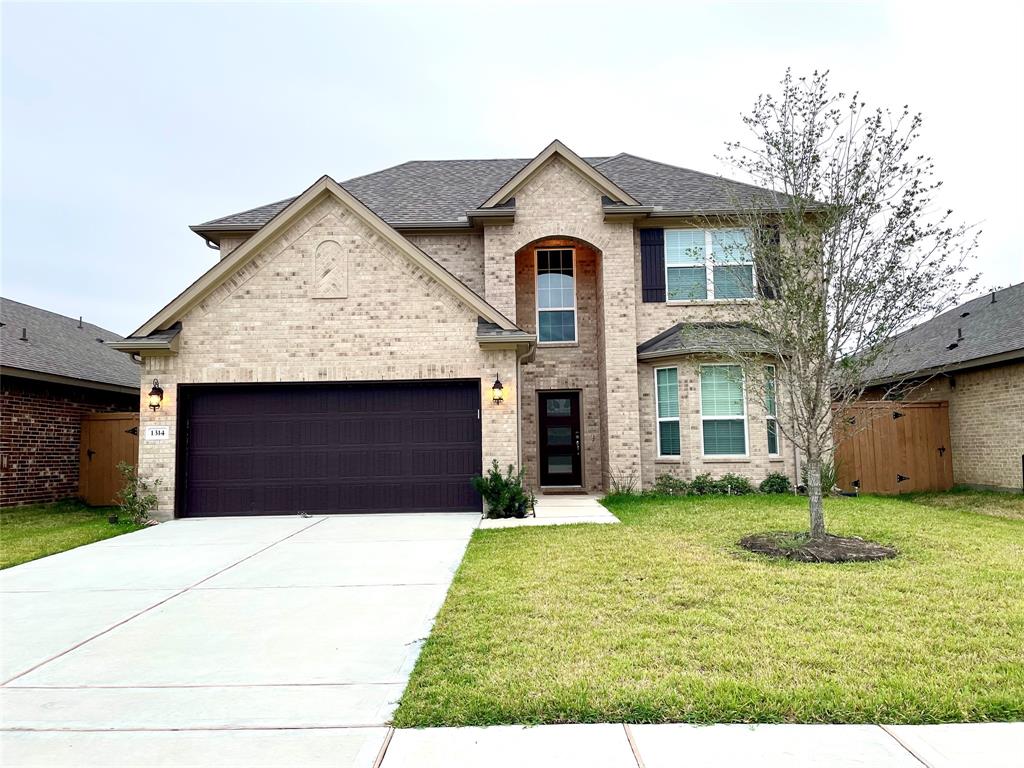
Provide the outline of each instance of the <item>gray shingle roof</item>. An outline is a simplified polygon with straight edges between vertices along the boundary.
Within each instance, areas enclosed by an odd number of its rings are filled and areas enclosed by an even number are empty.
[[[524,338],[533,338],[532,335],[520,329],[512,330],[503,329],[498,325],[483,318],[478,318],[477,335],[478,339],[485,339],[502,340]]]
[[[389,224],[431,223],[440,224],[464,220],[467,212],[476,209],[527,163],[530,159],[492,159],[486,160],[413,161],[343,182],[343,186]],[[668,211],[718,211],[735,209],[737,203],[765,196],[766,191],[743,183],[622,153],[613,157],[584,158],[592,166],[644,205]],[[262,226],[295,198],[283,200],[199,224],[194,229],[211,231],[226,228]]]
[[[737,322],[705,322],[685,323],[681,322],[637,346],[637,354],[639,359],[646,359],[676,355],[704,353],[713,354],[740,347],[745,350],[754,351],[770,351],[770,347],[762,336],[748,324]]]
[[[0,302],[0,361],[4,367],[138,389],[140,385],[141,369],[129,355],[110,348],[101,342],[120,340],[121,336],[84,321],[80,329],[78,320],[4,298]],[[20,340],[24,329],[27,341]]]
[[[1020,283],[969,301],[905,332],[894,340],[891,352],[878,360],[865,374],[865,381],[882,381],[917,373],[950,367],[965,367],[973,361],[992,356],[1020,352],[1024,357],[1024,283]]]

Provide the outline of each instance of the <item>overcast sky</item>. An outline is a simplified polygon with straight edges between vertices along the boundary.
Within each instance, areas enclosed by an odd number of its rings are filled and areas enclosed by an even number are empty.
[[[589,2],[573,4],[331,5],[155,4],[2,4],[2,295],[90,321],[125,335],[136,328],[218,259],[186,226],[296,194],[326,172],[339,181],[409,160],[463,157],[531,157],[557,136],[582,155],[633,154],[720,174],[722,141],[743,137],[739,116],[760,92],[773,90],[788,65],[798,72],[830,68],[836,89],[859,88],[870,103],[921,110],[925,116],[923,148],[934,156],[946,187],[943,202],[985,230],[977,266],[987,287],[1024,281],[1024,253],[1019,236],[1024,200],[1024,47],[1021,3],[894,4],[655,4]]]

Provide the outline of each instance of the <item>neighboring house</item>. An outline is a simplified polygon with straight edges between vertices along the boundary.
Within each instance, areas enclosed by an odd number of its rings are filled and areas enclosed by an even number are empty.
[[[978,488],[1019,492],[1024,490],[1024,282],[973,299],[903,333],[895,339],[891,354],[886,354],[868,374],[866,398],[948,402],[954,483]]]
[[[79,452],[80,426],[83,415],[100,412],[139,411],[140,366],[130,358],[105,344],[123,338],[98,326],[4,298],[0,300],[0,477],[0,506],[48,502],[75,497],[79,491]]]
[[[773,419],[694,337],[724,309],[739,313],[756,295],[750,261],[722,259],[722,243],[743,243],[744,232],[724,227],[705,232],[700,222],[735,210],[734,199],[765,192],[739,183],[629,155],[583,159],[556,140],[533,159],[410,162],[339,184],[326,175],[299,196],[191,227],[220,251],[220,262],[117,347],[144,357],[144,390],[157,378],[164,394],[159,410],[144,410],[143,426],[166,427],[166,435],[140,445],[141,474],[162,480],[160,514],[178,516],[338,511],[480,509],[469,480],[493,461],[524,466],[529,485],[544,492],[607,490],[613,479],[631,477],[649,488],[658,474],[739,473],[757,481],[773,470],[793,474],[793,450],[783,444]],[[503,384],[500,401],[491,394],[495,378]]]

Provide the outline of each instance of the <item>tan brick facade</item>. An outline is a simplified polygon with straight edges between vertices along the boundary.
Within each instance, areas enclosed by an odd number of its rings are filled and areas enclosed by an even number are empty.
[[[177,385],[188,383],[355,381],[468,378],[482,381],[483,464],[496,457],[501,463],[517,463],[517,394],[514,389],[515,351],[483,351],[476,340],[477,315],[425,271],[376,235],[335,199],[320,204],[268,243],[256,256],[184,317],[178,355],[145,358],[144,384],[158,376],[165,393],[162,407],[156,413],[143,409],[141,427],[159,425],[171,427],[171,440],[140,443],[140,474],[161,481],[159,517],[171,517],[174,505]],[[337,241],[348,256],[346,299],[313,299],[313,258],[318,245],[327,240]],[[487,393],[496,371],[505,374],[509,387],[503,404],[494,406]]]
[[[631,221],[605,220],[602,192],[559,155],[554,155],[515,191],[514,223],[486,225],[475,233],[409,233],[406,238],[525,331],[536,332],[534,253],[538,243],[561,243],[577,249],[577,344],[537,348],[532,359],[518,367],[515,349],[484,351],[476,339],[477,313],[428,272],[379,236],[337,198],[321,203],[270,239],[221,286],[183,316],[178,354],[146,357],[144,384],[159,376],[166,394],[161,411],[142,413],[142,426],[170,426],[171,440],[141,444],[140,468],[145,476],[162,479],[160,516],[172,515],[175,474],[176,387],[188,383],[355,381],[466,378],[482,381],[483,462],[517,463],[521,455],[531,487],[538,486],[537,392],[572,389],[580,391],[584,458],[583,487],[594,492],[609,488],[611,476],[635,476],[648,488],[663,470],[690,477],[701,472],[737,472],[757,481],[774,469],[792,474],[792,451],[786,448],[779,460],[768,459],[763,418],[750,408],[750,460],[726,463],[701,459],[696,373],[692,362],[679,361],[683,419],[683,457],[665,464],[655,458],[651,365],[637,365],[636,345],[681,321],[734,318],[744,310],[736,304],[674,306],[641,303],[639,236]],[[505,403],[495,407],[486,391],[496,373],[506,385]],[[222,258],[242,244],[243,237],[222,239]]]
[[[416,234],[406,234],[407,239],[430,256],[474,291],[481,296],[485,296],[484,277],[484,236],[478,233],[464,234]]]
[[[595,316],[579,318],[579,324],[593,324],[597,327],[596,361],[599,379],[598,412],[602,429],[592,428],[587,432],[586,485],[606,488],[608,471],[640,473],[639,424],[636,366],[635,302],[637,293],[634,278],[634,230],[631,223],[605,222],[602,206],[602,193],[558,155],[541,167],[515,194],[516,208],[514,224],[489,226],[485,233],[485,296],[490,303],[522,325],[533,322],[518,315],[516,292],[516,254],[537,241],[553,237],[569,238],[591,247],[598,254],[594,271],[595,295]],[[550,383],[559,387],[575,381],[583,389],[588,376],[571,354],[539,349],[536,357],[540,366],[532,386],[547,388]],[[592,443],[598,431],[604,442],[599,446],[601,481],[597,485],[593,476],[598,470]],[[593,398],[587,386],[584,391],[588,405]],[[530,375],[528,365],[524,369],[524,383]],[[527,468],[533,477],[537,468]]]
[[[975,370],[957,372],[935,378],[914,390],[907,399],[913,401],[948,401],[954,484],[1006,491],[1022,492],[1022,457],[1024,453],[1024,363],[1018,362]]]

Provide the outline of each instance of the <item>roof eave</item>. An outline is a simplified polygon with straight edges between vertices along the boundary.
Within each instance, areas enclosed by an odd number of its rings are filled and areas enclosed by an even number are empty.
[[[866,380],[863,386],[872,387],[920,378],[926,378],[947,373],[975,369],[1018,360],[1024,360],[1024,348],[1005,352],[917,370],[887,374],[882,377]]]
[[[141,391],[141,367],[140,370],[140,385],[135,387],[105,382],[83,379],[44,372],[18,368],[10,366],[0,366],[0,376],[25,379],[82,388],[136,395]]]

